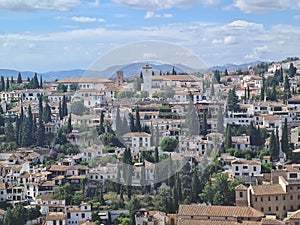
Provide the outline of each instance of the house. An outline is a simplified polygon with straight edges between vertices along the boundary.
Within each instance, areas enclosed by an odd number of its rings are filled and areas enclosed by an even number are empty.
[[[250,146],[250,136],[248,135],[245,135],[241,136],[233,136],[231,137],[232,141],[232,144],[233,148],[237,149],[238,150],[242,150],[246,148],[249,148]]]
[[[62,212],[52,212],[48,213],[45,219],[45,223],[43,224],[48,225],[67,225],[66,220],[66,214]]]
[[[245,188],[239,186],[235,188],[236,194],[236,206],[250,206],[266,214],[270,215],[274,215],[280,219],[284,218],[288,212],[296,210],[300,208],[299,199],[300,201],[299,189],[300,191],[300,184],[299,179],[295,178],[291,180],[292,179],[287,179],[280,175],[276,184],[274,179],[272,184],[265,184],[252,186]],[[286,172],[285,170],[280,172]],[[295,172],[291,173],[295,175]],[[277,176],[274,177],[277,178]]]
[[[84,77],[80,78],[65,78],[58,81],[59,84],[63,84],[68,87],[68,90],[70,90],[70,86],[73,84],[77,84],[79,89],[89,89],[104,90],[106,86],[112,85],[113,83],[113,81],[106,78],[91,78]]]
[[[242,223],[245,221],[255,221],[259,222],[263,219],[265,215],[261,212],[251,207],[229,206],[211,206],[189,205],[180,205],[177,216],[178,218],[178,224],[225,224],[228,222]],[[202,223],[203,221],[207,221],[207,223]]]
[[[291,225],[299,225],[300,223],[300,210],[298,210],[292,213],[291,214],[288,218],[285,219],[286,224]]]
[[[67,224],[77,224],[82,221],[92,220],[92,212],[91,205],[87,203],[82,202],[79,206],[68,206],[66,207],[67,219]]]
[[[232,170],[232,171],[234,178],[244,179],[243,180],[247,183],[251,183],[256,182],[256,178],[262,176],[261,169],[261,163],[260,161],[250,160],[236,159],[231,162]]]
[[[147,148],[151,147],[151,141],[150,143],[151,136],[152,135],[144,132],[130,132],[132,133],[127,133],[123,135],[123,139],[125,143],[127,146],[132,148],[136,150],[140,150],[142,148]]]

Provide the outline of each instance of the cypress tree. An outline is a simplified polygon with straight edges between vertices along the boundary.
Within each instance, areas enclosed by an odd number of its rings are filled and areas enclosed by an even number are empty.
[[[11,85],[15,83],[14,78],[13,80],[13,75],[11,78],[11,82],[10,80]]]
[[[68,115],[67,103],[65,95],[63,96],[62,105],[62,113],[63,117]]]
[[[72,121],[71,116],[71,115],[70,113],[68,120],[67,129],[67,133],[71,133],[73,129],[71,122]]]
[[[15,140],[14,130],[11,120],[10,116],[8,119],[7,117],[5,128],[5,134],[6,142],[11,142]]]
[[[32,83],[31,87],[32,89],[36,89],[39,88],[39,83],[37,75],[37,74],[36,72],[33,78],[31,83]]]
[[[124,134],[123,131],[123,125],[122,120],[120,114],[120,109],[121,108],[117,107],[116,118],[115,123],[116,129],[116,133],[118,137],[122,136]]]
[[[218,115],[217,119],[218,117],[217,124],[217,131],[220,133],[224,133],[224,116],[221,105],[219,105],[218,111]]]
[[[159,155],[158,146],[155,147],[154,159],[154,163],[158,163],[159,161]]]
[[[131,132],[135,132],[135,127],[134,118],[132,114],[130,112],[129,116],[130,122],[130,130]]]
[[[42,117],[43,115],[43,100],[41,94],[39,97],[39,106],[38,104],[39,116]]]
[[[232,134],[231,127],[228,123],[226,127],[225,138],[225,149],[233,148],[232,147],[232,138],[231,140]]]
[[[62,108],[61,101],[59,101],[59,119],[62,120],[63,118]]]
[[[197,169],[195,168],[194,167],[193,172],[191,188],[192,189],[191,192],[191,199],[195,202],[197,202],[199,199],[199,195],[201,192],[200,186],[201,186],[200,178],[199,177],[199,173]]]
[[[40,96],[39,101],[39,113],[38,122],[38,126],[36,134],[36,138],[37,146],[43,146],[44,142],[45,130],[45,128],[43,120],[43,113],[42,100],[42,96]]]
[[[282,151],[285,153],[287,158],[290,159],[291,159],[292,155],[290,149],[289,149],[288,132],[287,118],[285,118],[284,123],[283,129],[282,130],[281,147]]]
[[[17,79],[17,83],[20,84],[22,83],[22,77],[20,72],[19,71]]]
[[[276,141],[276,137],[274,131],[272,131],[270,137],[270,141],[269,145],[271,157],[272,161],[277,160],[279,156],[279,154]]]
[[[1,87],[0,85],[1,89],[0,87],[1,91],[5,91],[5,83],[4,78],[5,77],[1,76]]]
[[[43,116],[44,122],[45,124],[49,122],[51,122],[51,109],[48,103],[47,102],[43,111]]]
[[[139,106],[137,106],[136,109],[136,117],[135,128],[135,132],[141,132],[141,128],[140,117],[139,110]]]
[[[202,120],[201,133],[203,136],[207,136],[206,135],[208,132],[208,125],[207,120],[206,111],[204,111]]]
[[[100,123],[98,131],[99,135],[103,134],[105,132],[104,125],[104,113],[105,112],[101,111],[100,118]]]
[[[6,89],[5,89],[7,92],[10,87],[10,84],[9,79],[7,76],[6,83]]]
[[[22,133],[21,146],[24,147],[28,147],[32,145],[31,140],[32,142],[32,137],[31,132],[32,132],[30,124],[29,119],[30,118],[26,117],[25,116],[22,128]]]
[[[155,138],[155,145],[158,146],[159,144],[159,139],[160,135],[159,131],[158,124],[156,124]]]
[[[284,95],[285,99],[287,99],[291,97],[291,92],[289,80],[288,76],[286,74],[284,82]]]
[[[42,76],[40,76],[39,88],[42,89],[43,87],[43,83]]]

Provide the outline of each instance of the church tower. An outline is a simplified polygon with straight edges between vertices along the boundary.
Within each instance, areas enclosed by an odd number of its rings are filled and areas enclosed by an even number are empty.
[[[235,196],[236,206],[244,207],[249,206],[248,197],[248,188],[242,184],[238,185],[235,189]]]
[[[117,86],[121,86],[124,82],[124,74],[122,70],[118,70],[116,73],[116,77],[115,84]]]
[[[152,67],[148,65],[145,65],[142,69],[143,81],[144,85],[143,90],[148,92],[149,93],[151,92],[152,84]]]

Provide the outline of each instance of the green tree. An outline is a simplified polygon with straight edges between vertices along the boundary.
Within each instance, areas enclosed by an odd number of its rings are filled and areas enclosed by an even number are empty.
[[[22,82],[22,77],[20,71],[18,74],[17,80],[17,84],[21,84]]]
[[[130,223],[131,225],[135,225],[135,215],[138,209],[140,209],[140,202],[138,198],[134,195],[130,200],[127,205],[126,208],[128,210],[129,210]]]
[[[218,84],[219,83],[220,83],[221,76],[220,75],[220,71],[219,70],[215,70],[214,73],[214,77]]]
[[[201,198],[204,202],[209,203],[213,205],[232,206],[234,205],[235,201],[235,192],[234,188],[239,184],[242,183],[240,180],[236,179],[235,182],[229,183],[228,179],[228,175],[226,174],[220,173],[222,174],[215,174],[214,178],[212,181],[210,180],[206,183],[202,192],[200,195]]]
[[[277,142],[275,133],[274,132],[273,130],[271,133],[269,145],[271,157],[272,160],[278,160],[279,156],[279,150],[277,146]]]
[[[135,120],[133,115],[131,113],[129,114],[130,124],[130,130],[131,132],[135,132],[135,121],[133,120]]]
[[[100,124],[98,130],[98,134],[100,135],[104,133],[105,132],[104,125],[104,113],[105,112],[101,111],[100,118]]]
[[[70,205],[72,197],[74,194],[74,192],[71,185],[69,184],[71,183],[66,183],[66,184],[57,188],[53,191],[53,198],[55,199],[62,200],[66,200],[66,204],[69,205]]]
[[[218,118],[217,123],[217,130],[219,133],[223,133],[224,131],[224,116],[223,111],[221,105],[219,105],[218,109],[218,113],[217,120]]]
[[[159,161],[159,153],[157,145],[155,148],[154,157],[154,163],[158,163]]]
[[[287,118],[285,118],[284,123],[284,125],[282,129],[281,147],[281,148],[284,153],[285,153],[287,158],[290,159],[292,158],[292,152],[290,151],[288,137],[288,133],[289,133],[288,131]]]
[[[296,66],[295,68],[293,63],[290,63],[289,70],[288,72],[290,77],[294,77],[296,74],[297,70]]]
[[[84,104],[83,100],[79,100],[81,101],[76,101],[72,103],[71,108],[71,112],[76,115],[80,115],[81,116],[85,114],[88,110],[84,105]]]
[[[200,133],[201,135],[206,136],[206,135],[208,132],[208,127],[206,111],[204,111],[201,123],[201,129]]]
[[[9,116],[6,120],[5,131],[6,142],[11,142],[15,141],[14,128],[12,124],[11,119]]]
[[[68,111],[67,104],[66,96],[64,94],[62,101],[62,106],[61,104],[62,110],[62,115],[63,117],[68,115]],[[84,107],[81,106],[84,104],[83,103],[83,101],[78,101],[81,102],[80,103],[76,102],[75,102],[72,104],[73,108],[73,111],[72,109],[71,107],[71,109],[72,111],[73,112],[74,109],[74,111],[78,113],[81,112],[79,111],[84,109],[81,109],[81,107],[84,108],[86,107],[82,106]],[[77,115],[81,115],[82,114],[77,114]],[[74,115],[75,114],[77,113],[74,113]]]
[[[43,111],[43,119],[45,123],[51,122],[51,109],[48,103],[47,102]]]
[[[200,180],[199,171],[197,168],[194,168],[193,171],[191,188],[191,198],[193,202],[197,202],[201,199],[199,199],[199,195],[201,192],[201,184]]]
[[[67,128],[67,133],[71,133],[73,129],[71,122],[72,122],[71,114],[70,114],[68,119]]]
[[[57,92],[62,93],[63,93],[67,92],[67,88],[68,90],[67,86],[61,83],[59,84],[58,84],[57,88]]]
[[[287,99],[291,97],[291,92],[289,80],[288,76],[286,74],[284,82],[284,99]]]
[[[224,142],[225,147],[224,145],[225,149],[233,148],[232,147],[232,133],[231,126],[228,124],[227,123],[225,134],[225,144]]]
[[[6,89],[4,90],[8,91],[10,87],[10,82],[8,77],[7,76],[6,83]]]
[[[234,87],[231,91],[230,89],[228,94],[227,101],[227,111],[234,112],[238,112],[240,110],[238,96],[236,95],[236,91]]]
[[[1,76],[1,82],[0,89],[1,91],[5,91],[6,90],[5,87],[5,81],[3,76]]]
[[[171,152],[176,151],[179,141],[177,139],[169,137],[166,137],[161,141],[160,146],[161,150],[164,151]]]
[[[136,111],[135,126],[135,130],[134,128],[135,132],[141,132],[141,126],[140,117],[139,110],[139,106],[136,106]]]

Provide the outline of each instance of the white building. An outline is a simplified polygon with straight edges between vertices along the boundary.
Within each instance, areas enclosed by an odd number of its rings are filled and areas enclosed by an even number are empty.
[[[232,172],[234,177],[237,178],[242,179],[247,183],[252,183],[256,181],[256,177],[262,176],[261,169],[261,163],[260,161],[252,160],[248,160],[238,159],[231,162],[232,168]]]
[[[68,206],[66,207],[67,217],[67,225],[76,224],[77,224],[82,221],[92,220],[92,214],[91,205],[87,203],[81,203],[80,206]]]
[[[150,138],[151,140],[151,134],[150,134],[143,132],[130,132],[132,133],[127,133],[123,135],[123,137],[124,141],[127,146],[132,148],[136,150],[138,150],[143,147],[147,149],[147,148],[151,147]]]

